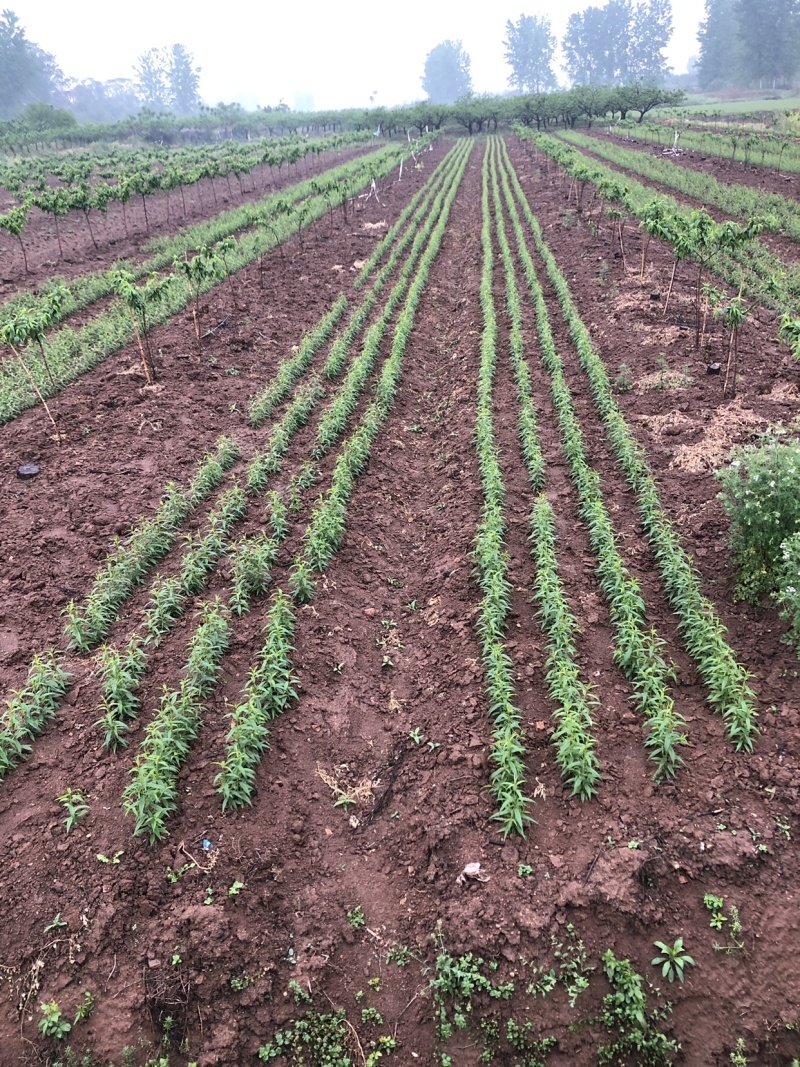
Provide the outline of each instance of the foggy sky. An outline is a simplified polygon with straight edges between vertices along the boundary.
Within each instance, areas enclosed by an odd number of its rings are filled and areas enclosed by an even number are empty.
[[[506,19],[517,20],[520,14],[549,16],[556,36],[562,38],[569,14],[589,6],[587,0],[493,0],[491,13],[473,14],[462,0],[408,0],[387,4],[343,0],[338,6],[327,0],[307,0],[303,3],[209,4],[207,0],[138,0],[127,9],[98,0],[4,0],[25,25],[27,38],[55,56],[65,76],[76,79],[130,77],[137,57],[148,48],[181,43],[194,55],[195,65],[201,67],[200,95],[207,104],[237,100],[249,108],[278,103],[281,97],[294,109],[368,107],[374,93],[374,105],[397,106],[424,98],[421,81],[426,54],[446,38],[460,39],[472,62],[473,87],[477,93],[507,91],[509,70],[502,55]],[[677,73],[685,71],[688,58],[698,52],[696,33],[703,12],[700,0],[673,0],[674,34],[666,57]],[[222,17],[227,10],[232,14],[228,23]]]

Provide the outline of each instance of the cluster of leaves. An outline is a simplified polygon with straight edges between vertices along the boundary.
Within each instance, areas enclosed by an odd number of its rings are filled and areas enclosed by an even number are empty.
[[[284,711],[296,699],[295,680],[292,671],[292,657],[295,620],[291,599],[280,588],[273,598],[264,629],[265,639],[256,664],[250,672],[244,694],[245,700],[236,706],[230,715],[231,725],[226,738],[226,754],[220,764],[221,770],[214,781],[222,797],[223,810],[239,808],[252,802],[257,767],[268,744],[268,723]]]
[[[270,435],[267,449],[263,452],[257,452],[249,465],[247,476],[247,493],[253,497],[264,491],[271,477],[281,470],[284,457],[296,432],[307,423],[318,401],[324,394],[323,386],[318,376],[314,375],[297,393]]]
[[[53,717],[60,701],[70,684],[70,676],[57,659],[54,652],[42,655],[37,654],[33,657],[24,688],[12,694],[0,719],[0,781],[31,752],[31,742],[38,736]]]
[[[650,1011],[643,978],[634,969],[629,960],[617,960],[610,949],[603,956],[604,971],[613,990],[603,1000],[602,1022],[615,1036],[612,1043],[601,1045],[598,1050],[598,1062],[602,1065],[623,1062],[629,1057],[634,1057],[637,1064],[666,1067],[680,1050],[680,1045],[658,1030],[658,1024],[670,1010],[669,1005]]]
[[[755,697],[748,683],[749,677],[725,639],[726,630],[710,601],[702,593],[699,576],[671,521],[663,510],[655,480],[642,450],[632,433],[614,395],[607,371],[575,306],[566,280],[544,240],[539,226],[512,170],[511,177],[515,192],[558,299],[609,439],[627,480],[635,492],[644,528],[653,550],[670,604],[679,621],[679,628],[688,651],[708,692],[709,703],[725,720],[729,740],[739,751],[750,751],[757,735]],[[673,708],[663,723],[663,739],[657,739],[659,726],[647,741],[665,774],[674,766],[670,748],[682,740],[682,721]],[[644,674],[641,693],[649,700],[654,675]]]
[[[508,184],[503,187],[516,236],[520,260],[534,304],[542,358],[551,380],[551,391],[559,423],[563,447],[578,496],[580,513],[586,523],[591,545],[597,559],[600,584],[608,605],[615,636],[614,661],[632,683],[634,701],[647,721],[648,735],[645,743],[655,764],[657,778],[672,777],[683,761],[676,747],[685,743],[682,718],[676,710],[668,688],[673,672],[661,654],[662,640],[647,624],[643,597],[638,583],[625,565],[617,545],[615,533],[604,502],[598,474],[587,462],[582,433],[549,322],[547,307]],[[516,195],[527,221],[535,223],[514,174],[511,170]]]
[[[492,999],[508,1000],[514,992],[514,981],[500,984],[493,981],[491,974],[497,970],[497,964],[489,963],[470,952],[460,957],[453,956],[445,947],[440,929],[434,937],[437,949],[434,974],[430,981],[430,988],[433,995],[437,1026],[437,1035],[443,1042],[452,1037],[454,1030],[466,1030],[474,1005],[474,998],[482,995]]]
[[[351,1042],[350,1032],[352,1028],[347,1021],[344,1008],[333,1012],[320,1013],[313,1010],[306,1011],[303,1017],[293,1022],[285,1029],[276,1033],[271,1040],[259,1048],[258,1057],[263,1062],[268,1062],[279,1057],[295,1064],[317,1064],[321,1067],[354,1067],[355,1061],[348,1050]],[[363,1048],[360,1039],[358,1045],[360,1055],[358,1062],[367,1067],[375,1067],[381,1059],[390,1055],[396,1047],[395,1038],[382,1036],[369,1042],[364,1041],[368,1051]],[[364,1022],[378,1022],[370,1013]]]
[[[515,703],[514,667],[505,645],[505,636],[510,605],[510,580],[508,574],[508,555],[505,545],[505,493],[493,424],[493,387],[497,356],[497,321],[493,295],[493,256],[489,202],[489,171],[490,147],[487,143],[482,172],[482,238],[483,260],[480,294],[483,322],[480,351],[475,439],[483,496],[482,516],[473,545],[476,578],[482,594],[477,626],[480,638],[486,689],[493,726],[490,758],[494,766],[490,779],[490,788],[497,806],[494,817],[501,825],[503,834],[514,832],[524,836],[526,825],[532,818],[528,810],[531,800],[524,793],[526,747],[521,713]]]
[[[116,541],[104,567],[95,578],[89,595],[81,607],[71,600],[65,610],[65,631],[69,647],[79,652],[87,652],[106,636],[121,606],[153,566],[161,560],[174,543],[178,529],[193,508],[209,495],[238,457],[239,451],[234,442],[223,436],[217,441],[216,454],[206,454],[188,489],[184,490],[174,483],[169,484],[154,518],[139,521],[125,542]]]
[[[202,704],[214,687],[218,677],[221,659],[228,646],[230,626],[222,605],[216,600],[204,604],[199,614],[200,623],[191,640],[184,676],[178,689],[164,692],[158,712],[147,728],[145,738],[131,771],[132,779],[123,794],[124,811],[135,818],[135,834],[146,834],[151,844],[167,836],[167,819],[177,808],[178,774],[199,731]]]

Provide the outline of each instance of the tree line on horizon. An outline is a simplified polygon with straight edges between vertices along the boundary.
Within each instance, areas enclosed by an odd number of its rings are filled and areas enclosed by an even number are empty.
[[[200,70],[184,44],[149,49],[138,58],[131,78],[73,81],[66,80],[54,57],[29,40],[16,13],[7,9],[0,14],[0,127],[15,119],[30,129],[68,128],[78,123],[111,123],[130,118],[145,109],[146,113],[168,113],[181,117],[215,113],[236,104],[205,108],[199,97]],[[509,94],[547,93],[561,89],[556,71],[556,53],[560,44],[563,68],[572,86],[610,87],[634,84],[665,86],[670,70],[663,55],[673,30],[672,0],[608,0],[603,6],[591,5],[570,16],[564,36],[559,43],[546,16],[521,14],[517,20],[507,20],[502,44],[509,69]],[[703,89],[737,87],[777,87],[789,85],[800,67],[800,0],[705,0],[705,16],[698,35],[700,49],[695,71]],[[473,95],[469,58],[460,41],[450,39],[433,47],[425,62],[421,85],[430,104],[453,103]],[[284,102],[262,111],[289,111]]]

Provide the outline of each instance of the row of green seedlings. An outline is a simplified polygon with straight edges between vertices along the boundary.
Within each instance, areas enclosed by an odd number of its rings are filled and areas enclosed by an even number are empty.
[[[157,577],[146,605],[141,632],[134,633],[123,650],[110,645],[102,649],[98,659],[97,673],[102,680],[101,717],[95,725],[103,729],[105,746],[114,750],[125,743],[125,736],[139,709],[138,690],[147,668],[150,650],[156,648],[185,612],[190,601],[202,591],[226,551],[231,559],[232,583],[230,610],[238,617],[249,611],[253,598],[262,596],[268,588],[272,566],[289,528],[289,513],[302,507],[301,490],[314,483],[314,472],[305,467],[289,484],[287,503],[275,490],[266,495],[266,527],[257,535],[229,543],[233,526],[243,518],[247,510],[247,497],[256,497],[265,491],[271,477],[279,473],[291,439],[309,419],[320,393],[318,384],[312,382],[308,389],[301,390],[273,431],[266,453],[257,453],[249,465],[245,492],[237,486],[224,493],[209,516],[207,533],[199,537],[187,537],[179,572],[170,578]]]
[[[183,229],[179,233],[160,238],[149,246],[155,253],[143,261],[120,260],[112,269],[86,273],[70,279],[68,297],[55,320],[55,324],[113,293],[113,271],[120,269],[128,270],[137,281],[167,267],[177,258],[181,258],[255,225],[268,225],[271,216],[285,214],[288,208],[308,198],[313,191],[310,181],[303,181],[289,187],[279,194],[271,193],[255,203],[224,211],[212,218]],[[63,284],[63,279],[54,278],[43,283],[37,289],[37,295],[27,292],[10,297],[2,306],[3,313],[13,314],[17,307],[36,312],[39,301],[46,300],[52,287]],[[354,167],[363,165],[364,159],[329,169],[324,176],[329,183],[353,174]]]
[[[738,232],[735,223],[721,223],[725,230],[718,233],[723,239],[718,248],[715,232],[704,225],[700,228],[712,237],[697,249],[700,274],[706,265],[720,278],[739,292],[788,318],[793,314],[800,296],[800,268],[771,253],[763,243]],[[553,137],[518,127],[514,131],[523,142],[530,141],[547,159],[552,159],[582,186],[591,182],[606,200],[617,200],[632,216],[637,217],[648,238],[655,236],[668,238],[671,230],[683,235],[691,231],[690,213],[671,197],[653,195],[653,191],[627,175],[624,183],[620,183],[620,175]],[[624,221],[615,207],[607,212],[618,218],[620,241]],[[679,221],[668,229],[663,226],[664,217]],[[731,248],[729,237],[735,238]]]
[[[696,171],[648,153],[624,148],[575,131],[563,131],[556,136],[579,149],[585,149],[616,165],[697,200],[702,203],[716,206],[728,214],[746,219],[759,215],[776,217],[780,225],[780,232],[794,241],[800,241],[800,209],[795,200],[777,194],[755,189],[740,183],[725,183],[704,172]]]
[[[493,155],[491,170],[493,208],[496,221],[496,231],[504,268],[506,288],[506,305],[510,321],[509,350],[519,403],[518,430],[521,453],[532,491],[537,494],[530,518],[530,545],[535,566],[534,597],[538,605],[537,616],[547,639],[548,657],[545,668],[548,691],[553,703],[557,726],[552,736],[557,762],[564,781],[574,794],[585,801],[595,795],[601,777],[594,736],[593,710],[597,703],[577,664],[576,635],[580,633],[580,627],[570,608],[558,570],[554,513],[545,494],[545,464],[540,445],[530,372],[524,354],[524,323],[512,252],[507,237],[497,177],[496,159]]]
[[[48,339],[45,345],[50,372],[58,388],[80,376],[135,339],[138,333],[142,338],[154,327],[169,320],[219,282],[219,275],[201,280],[194,286],[183,275],[184,268],[176,268],[168,285],[159,277],[148,279],[144,286],[133,286],[128,275],[117,273],[112,280],[122,298],[78,330],[65,326]],[[310,224],[329,210],[329,197],[312,195],[304,201],[301,210],[271,218],[268,226],[243,233],[239,239],[226,246],[226,276],[238,271]],[[52,383],[40,355],[30,346],[26,353],[27,373],[23,373],[13,361],[6,361],[0,369],[0,422],[8,421],[40,399],[28,380],[33,375],[41,394],[52,395]],[[373,174],[382,176],[391,169],[400,150],[394,145],[378,152],[379,159],[345,165],[354,168],[352,178],[339,181],[339,199],[344,203],[353,190],[370,181]]]
[[[239,447],[229,438],[222,436],[217,442],[216,451],[205,455],[194,477],[185,490],[174,483],[169,483],[154,518],[139,521],[124,542],[116,540],[102,570],[95,577],[90,593],[81,606],[72,599],[65,609],[65,633],[69,648],[80,653],[88,652],[104,638],[117,618],[118,610],[151,568],[163,558],[174,543],[179,529],[188,516],[221,482],[225,473],[239,458]]]
[[[304,552],[296,559],[290,578],[290,589],[300,603],[308,602],[314,594],[314,574],[324,571],[340,546],[344,535],[347,508],[355,481],[367,462],[373,442],[393,403],[399,382],[406,345],[412,328],[417,306],[427,281],[431,266],[439,250],[449,216],[468,158],[468,153],[462,157],[452,184],[443,195],[441,208],[397,319],[389,356],[382,367],[375,389],[375,394],[355,429],[343,446],[334,467],[331,486],[325,496],[318,502],[304,536],[306,544]],[[322,438],[318,432],[315,455]],[[368,335],[364,349],[371,343]]]
[[[354,310],[346,327],[337,337],[325,365],[324,374],[330,380],[340,372],[353,341],[364,326],[399,258],[412,239],[416,226],[427,211],[434,191],[451,165],[456,149],[452,149],[440,163],[427,183],[418,191],[365,263],[354,283],[356,290],[364,285],[375,270],[386,249],[391,246],[410,217],[414,214],[414,222],[393,249],[389,260],[381,270],[361,304]],[[327,341],[346,308],[346,298],[342,294],[320,320],[316,327],[304,337],[294,356],[282,362],[274,379],[251,399],[249,409],[250,421],[253,426],[260,426],[287,395],[292,385],[310,365],[315,355]]]
[[[511,175],[517,197],[556,294],[610,441],[628,481],[636,493],[644,527],[651,544],[670,603],[687,649],[707,690],[710,705],[725,721],[729,739],[738,751],[751,751],[758,733],[755,708],[756,698],[749,684],[749,674],[739,662],[726,640],[726,631],[712,604],[702,593],[700,578],[671,521],[664,511],[653,475],[642,449],[631,432],[614,396],[605,366],[573,302],[567,281],[543,238],[539,224],[531,212],[513,169]]]
[[[31,744],[53,718],[60,703],[70,684],[71,677],[59,661],[55,651],[44,654],[35,654],[28,672],[26,683],[21,690],[12,693],[0,718],[0,781],[27,757],[31,750]]]
[[[483,325],[480,346],[475,441],[484,502],[473,548],[474,572],[482,595],[477,626],[481,647],[489,714],[493,721],[490,757],[493,768],[490,777],[490,789],[497,808],[493,818],[498,821],[504,836],[515,832],[523,837],[532,818],[528,809],[532,802],[525,794],[525,737],[520,709],[515,704],[514,666],[506,648],[505,639],[510,602],[509,560],[505,544],[505,492],[493,426],[492,399],[497,356],[497,321],[493,295],[493,259],[491,216],[489,208],[489,143],[487,143],[482,166],[482,269],[480,291]]]
[[[373,398],[355,429],[343,445],[335,465],[330,488],[315,508],[304,535],[305,549],[295,558],[289,578],[291,597],[298,604],[308,603],[315,594],[315,576],[328,566],[344,538],[347,508],[357,478],[366,465],[374,441],[393,404],[400,379],[406,346],[413,326],[415,314],[433,262],[438,253],[449,216],[472,146],[462,157],[437,222],[397,320],[390,354],[383,365]],[[268,743],[269,723],[294,700],[291,653],[296,616],[289,599],[280,589],[276,594],[265,629],[265,641],[258,664],[251,672],[243,699],[230,714],[231,724],[226,740],[226,751],[216,783],[225,808],[239,808],[252,802],[258,764]]]
[[[177,808],[179,770],[199,732],[204,702],[216,685],[220,671],[222,658],[229,645],[230,623],[228,614],[219,599],[204,603],[199,613],[200,623],[190,641],[185,672],[178,689],[164,692],[157,714],[147,727],[144,739],[131,771],[131,780],[123,793],[123,809],[135,819],[134,834],[146,834],[151,844],[167,836],[167,819]]]
[[[356,407],[368,379],[373,370],[392,316],[409,290],[412,277],[424,258],[447,202],[454,189],[453,183],[458,172],[457,167],[449,181],[436,195],[420,229],[414,234],[412,246],[388,298],[377,317],[366,332],[360,352],[353,360],[333,402],[325,409],[318,425],[315,444],[312,449],[312,457],[317,461],[329,451],[333,443],[339,439]],[[344,356],[334,343],[323,373],[327,375],[335,371]]]
[[[646,749],[655,765],[655,778],[673,777],[684,761],[677,748],[686,743],[683,718],[676,710],[668,688],[675,672],[662,655],[663,641],[653,628],[648,628],[644,599],[639,585],[625,564],[618,548],[616,536],[601,492],[599,474],[588,465],[583,437],[563,368],[563,364],[555,346],[544,296],[532,261],[506,176],[507,159],[503,159],[503,195],[515,234],[519,259],[534,305],[542,360],[550,378],[551,392],[559,423],[562,445],[578,497],[579,511],[587,526],[590,543],[596,558],[600,586],[607,602],[614,634],[614,662],[631,683],[633,701],[647,723]]]

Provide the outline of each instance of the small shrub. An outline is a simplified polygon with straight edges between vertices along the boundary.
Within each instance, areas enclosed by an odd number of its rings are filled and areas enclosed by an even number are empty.
[[[770,440],[759,447],[749,446],[742,450],[728,467],[716,472],[723,489],[721,498],[731,518],[730,541],[740,573],[737,589],[737,596],[755,603],[762,595],[776,592],[782,579],[791,587],[782,548],[800,528],[800,441],[779,442]],[[790,598],[795,594],[787,594],[786,609],[791,610]],[[792,562],[796,556],[790,547],[789,554]]]

